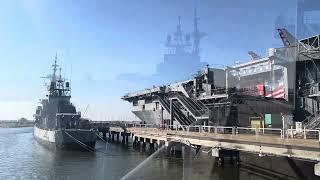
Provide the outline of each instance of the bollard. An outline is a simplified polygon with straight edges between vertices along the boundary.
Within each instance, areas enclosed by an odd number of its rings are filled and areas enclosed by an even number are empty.
[[[307,139],[306,134],[306,129],[305,126],[303,131],[304,137],[304,139]]]

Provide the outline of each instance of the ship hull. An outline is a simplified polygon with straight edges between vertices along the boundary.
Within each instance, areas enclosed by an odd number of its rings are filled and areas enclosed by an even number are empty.
[[[95,130],[83,129],[68,129],[54,130],[42,129],[35,126],[34,127],[34,136],[37,141],[38,142],[43,145],[51,149],[62,149],[69,150],[94,151],[96,139],[96,132]]]
[[[133,112],[143,123],[150,124],[160,124],[160,120],[161,112],[159,111],[145,110],[143,111],[133,111]]]
[[[249,127],[251,126],[250,117],[256,117],[258,114],[263,116],[272,112],[273,118],[271,127],[276,128],[281,128],[282,124],[281,113],[288,114],[293,110],[291,105],[285,101],[276,99],[268,98],[263,98],[251,96],[243,96],[245,95],[234,98],[236,99],[227,99],[231,102],[234,101],[239,103],[232,103],[233,105],[232,110],[227,111],[225,106],[222,106],[222,108],[213,108],[209,106],[210,110],[210,117],[209,121],[210,125],[223,126],[234,126]],[[143,123],[148,124],[161,124],[161,110],[135,110],[131,112],[133,112]],[[163,113],[163,120],[170,120],[170,113],[164,110]],[[150,109],[157,109],[157,106],[153,103],[144,104]]]

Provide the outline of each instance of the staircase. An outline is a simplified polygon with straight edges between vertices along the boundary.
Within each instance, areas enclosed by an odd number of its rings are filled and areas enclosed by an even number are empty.
[[[315,129],[320,127],[320,114],[316,114],[315,116],[312,116],[303,121],[304,127],[307,129]]]
[[[174,94],[176,95],[172,96],[173,99],[177,99],[180,104],[189,112],[196,121],[203,120],[201,121],[209,119],[209,111],[207,107],[199,101],[179,94]]]
[[[172,108],[173,112],[172,114],[175,120],[176,120],[182,125],[188,125],[192,124],[195,120],[192,117],[188,117],[184,114],[183,113],[180,108],[178,102],[174,102],[173,100],[172,104]],[[171,113],[170,110],[170,102],[167,97],[163,96],[163,97],[158,96],[158,99],[163,108],[168,112]]]

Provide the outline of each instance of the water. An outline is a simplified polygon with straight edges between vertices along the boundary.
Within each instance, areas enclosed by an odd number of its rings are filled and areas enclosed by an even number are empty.
[[[238,166],[228,163],[223,167],[218,167],[215,163],[214,159],[202,154],[188,161],[181,158],[173,157],[167,157],[161,152],[149,158],[149,153],[134,150],[130,145],[127,149],[120,144],[109,144],[106,149],[106,144],[99,140],[96,145],[97,152],[87,152],[65,151],[56,152],[48,149],[39,144],[33,139],[32,128],[0,128],[0,179],[111,179],[120,179],[125,176],[128,179],[185,179],[197,179],[201,180],[212,179],[218,180],[249,179],[294,179],[300,174],[295,171],[301,170],[304,178],[317,179],[313,174],[313,164],[299,161],[297,164],[298,170],[294,171],[285,158],[280,158],[264,157],[260,158],[256,155],[242,155],[243,160],[247,162]],[[265,162],[259,164],[256,162]]]

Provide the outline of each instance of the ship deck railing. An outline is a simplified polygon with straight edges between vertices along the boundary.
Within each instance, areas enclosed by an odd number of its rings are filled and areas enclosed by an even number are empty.
[[[242,135],[265,136],[278,136],[282,139],[314,139],[320,142],[320,129],[293,129],[271,128],[267,128],[259,127],[261,128],[249,127],[224,126],[206,126],[198,125],[194,126],[180,125],[171,125],[151,124],[135,124],[130,127],[136,128],[149,129],[168,130],[173,133],[178,132],[193,133],[195,132],[213,134],[229,134],[237,136],[238,135]]]
[[[81,113],[79,112],[75,112],[77,113],[56,113],[56,116],[64,115],[67,116],[72,116],[81,115]]]
[[[183,84],[187,83],[191,81],[193,81],[193,77],[191,78],[190,78],[179,80],[174,81],[161,85],[155,86],[151,88],[143,89],[145,90],[140,90],[133,92],[125,94],[122,98],[124,99],[129,98],[145,95],[158,92],[161,92],[166,88],[174,87],[179,86]]]
[[[157,92],[161,92],[162,90],[162,86],[157,86],[159,87],[156,87],[149,89],[142,90],[130,93],[128,93],[123,96],[123,99],[134,97],[135,97],[148,94]]]

